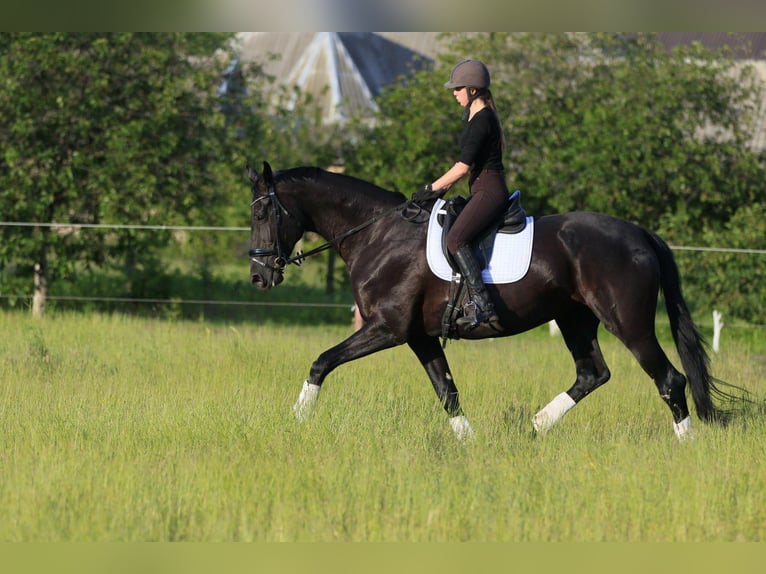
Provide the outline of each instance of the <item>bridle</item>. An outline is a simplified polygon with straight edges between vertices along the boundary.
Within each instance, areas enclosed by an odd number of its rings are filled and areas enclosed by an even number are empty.
[[[302,230],[303,226],[298,219],[287,210],[277,196],[275,185],[272,181],[268,188],[268,194],[260,197],[251,202],[251,207],[260,201],[269,199],[275,214],[274,223],[275,240],[272,248],[258,248],[250,249],[248,253],[251,261],[258,264],[276,271],[283,271],[286,266],[290,264],[301,265],[304,259],[328,249],[336,245],[345,239],[372,225],[384,217],[395,211],[402,210],[413,202],[408,200],[380,213],[369,220],[337,236],[323,244],[307,252],[299,251],[292,257],[284,251],[280,239],[280,227],[282,223],[282,213],[296,220]],[[275,256],[272,264],[268,265],[257,260],[256,257],[270,257]]]
[[[251,261],[260,265],[279,271],[283,270],[288,264],[293,263],[300,265],[299,257],[292,258],[284,250],[280,238],[280,229],[282,221],[282,213],[297,220],[284,206],[279,199],[276,193],[275,185],[271,183],[268,188],[268,194],[255,199],[250,204],[251,209],[258,202],[266,199],[270,200],[274,213],[274,242],[272,247],[268,248],[258,248],[250,249],[248,253]],[[270,266],[257,260],[256,257],[269,257],[274,255],[274,261]]]

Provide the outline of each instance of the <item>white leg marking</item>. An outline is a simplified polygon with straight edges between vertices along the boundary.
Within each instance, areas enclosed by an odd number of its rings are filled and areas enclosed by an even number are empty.
[[[321,388],[319,385],[310,384],[307,379],[303,384],[303,386],[298,398],[293,408],[294,415],[295,415],[299,422],[303,422],[311,413],[318,399]]]
[[[688,416],[678,423],[673,424],[675,433],[679,441],[689,440],[694,438],[693,434],[693,430],[691,424],[691,418],[692,417]]]
[[[475,433],[466,416],[462,415],[450,417],[449,422],[451,427],[459,441],[469,440],[474,437]]]
[[[533,427],[535,431],[541,433],[547,431],[551,428],[576,404],[566,392],[563,392],[558,395],[542,409],[533,416]]]

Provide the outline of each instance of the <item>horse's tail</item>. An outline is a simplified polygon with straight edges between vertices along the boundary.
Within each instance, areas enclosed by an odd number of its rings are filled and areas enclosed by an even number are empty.
[[[713,396],[719,399],[733,400],[735,397],[721,390],[717,385],[731,386],[712,377],[710,373],[710,360],[707,351],[707,344],[694,323],[682,294],[680,275],[670,247],[658,235],[645,230],[660,266],[660,278],[672,334],[684,369],[698,416],[705,421],[725,421],[730,413],[717,407],[713,401]]]

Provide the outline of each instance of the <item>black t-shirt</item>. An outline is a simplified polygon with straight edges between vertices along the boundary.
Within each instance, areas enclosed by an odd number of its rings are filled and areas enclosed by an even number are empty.
[[[474,177],[483,170],[503,170],[502,151],[502,135],[500,123],[494,111],[490,107],[485,107],[474,115],[467,124],[459,140],[461,150],[458,160],[471,166],[471,173]]]

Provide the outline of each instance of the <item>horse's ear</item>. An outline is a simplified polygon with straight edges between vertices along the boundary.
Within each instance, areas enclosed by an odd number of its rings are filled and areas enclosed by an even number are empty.
[[[268,162],[264,161],[263,164],[263,175],[265,183],[267,187],[271,186],[273,182],[273,174],[271,166]]]
[[[259,175],[255,169],[247,163],[247,168],[248,176],[251,182],[251,183],[255,184],[258,180],[259,179]]]

